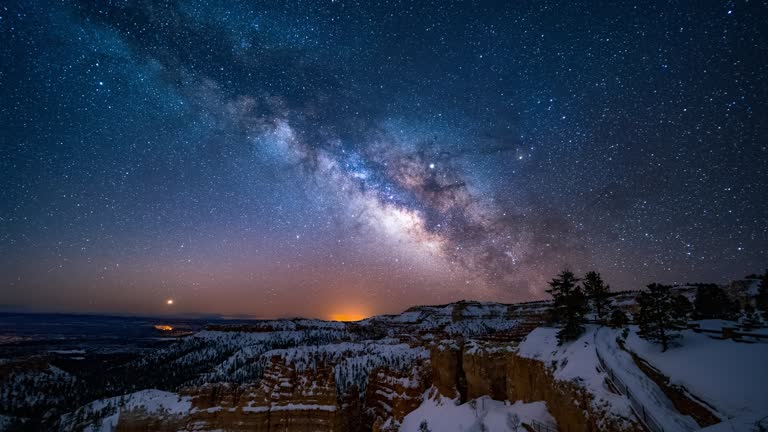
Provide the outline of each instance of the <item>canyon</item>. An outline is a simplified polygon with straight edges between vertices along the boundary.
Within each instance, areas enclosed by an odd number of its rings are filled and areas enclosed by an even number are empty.
[[[622,329],[589,323],[580,338],[560,345],[548,317],[549,301],[508,304],[463,301],[444,305],[413,307],[400,314],[378,316],[355,322],[339,322],[305,319],[286,319],[233,323],[219,322],[135,354],[89,356],[88,350],[73,350],[10,361],[0,366],[0,398],[5,410],[22,414],[17,418],[0,417],[0,430],[115,431],[351,432],[486,431],[530,430],[571,432],[664,430],[693,431],[702,427],[756,423],[768,408],[758,384],[768,375],[759,365],[768,357],[768,344],[745,340],[734,341],[705,335],[699,326],[732,325],[702,321],[682,332],[685,342],[665,353],[638,337],[636,325]],[[612,294],[613,305],[631,314],[636,308],[634,291]],[[743,365],[716,386],[705,382],[730,366],[732,361]],[[70,365],[92,365],[98,380],[93,382]],[[687,372],[696,364],[695,374]]]
[[[498,401],[544,401],[561,431],[592,431],[600,417],[602,430],[617,431],[641,430],[636,422],[626,420],[610,422],[611,413],[592,409],[589,393],[572,384],[557,381],[543,362],[518,356],[514,348],[529,332],[543,324],[547,302],[513,305],[472,302],[460,302],[449,305],[413,308],[400,315],[380,317],[340,326],[335,323],[313,325],[307,322],[289,324],[278,322],[248,327],[212,327],[198,336],[209,340],[236,335],[242,339],[273,340],[286,331],[322,331],[323,325],[341,333],[332,343],[250,352],[243,362],[225,373],[230,376],[249,366],[259,370],[257,379],[237,383],[225,381],[183,385],[177,396],[190,405],[179,412],[163,407],[150,411],[141,403],[122,405],[115,426],[116,431],[171,430],[205,431],[210,430],[274,432],[279,431],[377,432],[397,431],[406,416],[417,408],[427,398],[445,398],[461,403],[485,396]],[[85,414],[94,407],[87,406],[65,418],[63,430],[79,430],[84,425],[72,419],[94,417]]]

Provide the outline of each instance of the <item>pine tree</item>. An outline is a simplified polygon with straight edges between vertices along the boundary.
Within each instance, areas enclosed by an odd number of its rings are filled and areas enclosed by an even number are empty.
[[[427,420],[424,420],[420,423],[419,428],[419,432],[431,432],[431,430],[429,428]]]
[[[721,287],[716,284],[703,284],[698,287],[694,302],[695,310],[695,316],[699,319],[716,319],[733,320],[737,318],[738,314],[738,308]]]
[[[611,327],[616,328],[620,328],[625,327],[628,323],[628,318],[626,314],[622,309],[618,308],[614,308],[611,313],[610,322]]]
[[[583,319],[587,311],[587,299],[583,291],[577,284],[578,280],[570,270],[563,270],[560,274],[549,283],[551,288],[546,291],[553,296],[553,316],[557,322],[562,323],[562,328],[557,334],[558,344],[562,344],[563,342],[576,339],[584,332]]]
[[[760,318],[754,307],[749,303],[747,303],[744,308],[741,318],[741,323],[744,327],[748,328],[752,328],[759,327],[761,323]]]
[[[673,299],[669,286],[654,283],[647,286],[648,290],[641,293],[638,298],[638,302],[640,309],[637,318],[640,330],[638,334],[645,339],[662,344],[662,351],[667,351],[670,341],[678,336],[675,332],[677,326],[685,325],[685,321],[675,314]]]
[[[583,283],[584,292],[591,301],[597,316],[597,320],[602,323],[606,317],[608,311],[608,307],[610,291],[610,286],[604,284],[600,274],[594,271],[590,271],[585,276]]]
[[[761,279],[756,300],[756,305],[757,309],[761,311],[763,315],[764,320],[768,321],[768,269],[761,278]]]
[[[519,416],[515,413],[508,413],[506,418],[506,422],[507,426],[511,432],[518,432],[521,426],[521,421]]]
[[[684,295],[679,294],[672,296],[672,304],[673,312],[678,318],[687,322],[691,315],[693,311],[693,306],[691,302]]]

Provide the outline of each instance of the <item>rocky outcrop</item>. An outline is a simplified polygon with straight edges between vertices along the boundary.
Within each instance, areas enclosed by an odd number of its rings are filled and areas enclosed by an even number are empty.
[[[370,376],[365,398],[365,407],[373,432],[378,432],[383,424],[390,419],[390,423],[399,422],[409,413],[418,407],[422,401],[422,395],[431,384],[431,371],[428,362],[423,362],[410,370],[399,372],[384,368],[379,368],[373,371]]]
[[[626,431],[639,432],[644,429],[632,421],[623,421],[607,414],[611,407],[597,408],[592,403],[593,396],[577,384],[573,382],[556,380],[545,364],[538,360],[521,357],[512,352],[507,358],[506,378],[507,390],[507,395],[510,400],[521,400],[525,402],[545,401],[550,412],[557,422],[559,432],[588,432],[593,431],[622,432]]]
[[[463,350],[462,363],[463,370],[466,381],[466,399],[474,399],[486,395],[496,400],[507,400],[507,384],[506,379],[507,365],[509,353],[507,349],[508,344],[490,344],[477,341],[468,342]]]
[[[454,340],[445,340],[430,346],[431,370],[432,381],[434,385],[442,395],[451,398],[455,398],[460,396],[466,394],[462,362],[463,358],[460,343]]]
[[[308,333],[299,335],[306,346],[275,349],[275,345],[299,343],[292,339],[295,329],[309,325],[326,325],[298,320],[266,322],[229,331],[212,329],[202,337],[228,349],[246,344],[254,344],[233,360],[252,362],[254,374],[237,376],[231,383],[253,379],[250,384],[221,383],[192,386],[182,390],[179,400],[186,404],[180,409],[174,393],[160,392],[170,396],[162,408],[148,413],[132,404],[130,411],[121,404],[118,427],[120,431],[203,431],[207,430],[273,432],[303,431],[382,432],[396,431],[407,414],[419,407],[429,387],[435,387],[429,395],[440,395],[461,402],[487,395],[497,400],[545,401],[562,432],[579,432],[597,430],[613,432],[638,430],[635,423],[615,421],[609,407],[599,408],[587,388],[575,382],[557,380],[547,364],[535,359],[523,358],[514,352],[515,345],[545,320],[545,301],[512,306],[474,302],[460,302],[453,305],[414,308],[396,319],[386,317],[345,326],[354,342],[311,344]],[[198,381],[233,378],[227,371],[233,362],[227,360]],[[267,349],[260,346],[268,331],[280,333]],[[177,410],[170,414],[166,406]]]
[[[513,350],[514,343],[507,341],[483,340],[470,340],[466,342],[450,339],[434,344],[430,347],[433,384],[437,391],[444,396],[464,401],[487,395],[496,400],[521,400],[525,402],[545,401],[551,414],[557,421],[559,430],[565,432],[606,431],[610,432],[641,431],[641,427],[634,421],[609,415],[611,406],[597,407],[593,403],[594,396],[576,382],[556,380],[547,365],[538,360],[518,356]]]
[[[173,415],[164,415],[160,416],[154,413],[150,414],[142,409],[128,411],[124,411],[120,413],[119,421],[114,432],[144,432],[148,431],[159,432],[175,432],[181,430],[185,427],[186,420],[183,416]]]
[[[341,407],[337,402],[336,386],[333,371],[330,366],[319,364],[315,368],[298,371],[293,364],[288,364],[282,357],[273,357],[268,363],[263,378],[258,386],[234,386],[226,385],[206,386],[187,390],[184,394],[192,396],[193,406],[187,430],[213,430],[271,432],[306,431],[324,431],[333,432],[343,430],[342,423]]]
[[[706,403],[697,399],[688,391],[684,387],[675,385],[671,383],[669,378],[665,376],[648,362],[640,357],[635,352],[629,352],[638,368],[642,371],[660,388],[673,404],[678,412],[691,417],[703,428],[719,423],[722,421]],[[623,344],[619,345],[624,349]]]

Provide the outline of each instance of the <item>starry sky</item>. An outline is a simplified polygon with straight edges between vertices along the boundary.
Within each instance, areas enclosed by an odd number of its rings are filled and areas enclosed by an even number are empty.
[[[545,298],[546,282],[561,268],[600,271],[614,289],[637,289],[651,282],[726,281],[768,266],[768,11],[766,1],[517,1],[501,2],[399,1],[33,1],[9,1],[0,8],[0,305],[38,310],[143,313],[209,313],[256,316],[362,316],[400,311],[412,305],[474,299],[510,302]]]

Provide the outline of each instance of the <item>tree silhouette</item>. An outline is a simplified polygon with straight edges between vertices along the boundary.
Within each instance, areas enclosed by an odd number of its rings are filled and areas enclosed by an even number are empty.
[[[732,320],[737,318],[738,312],[738,308],[721,287],[715,284],[703,284],[698,287],[694,303],[696,317],[700,319],[719,319]]]
[[[654,283],[647,286],[648,290],[641,293],[638,298],[638,302],[640,309],[637,319],[640,328],[639,335],[645,339],[662,344],[662,351],[667,351],[670,341],[678,336],[675,332],[677,327],[685,324],[685,320],[676,315],[673,300],[669,286]]]
[[[584,316],[587,311],[587,299],[582,289],[577,284],[578,280],[570,270],[562,270],[549,284],[551,288],[547,292],[553,296],[553,317],[555,321],[562,324],[562,328],[557,333],[558,343],[560,346],[563,342],[576,339],[581,335],[584,330],[583,321]]]
[[[760,282],[756,299],[756,305],[757,309],[761,311],[763,315],[763,320],[768,320],[768,269],[762,276]]]
[[[431,428],[430,430],[429,428],[427,420],[424,420],[420,423],[419,428],[419,432],[431,432]]]
[[[608,298],[610,293],[610,286],[606,285],[602,279],[600,273],[593,271],[591,271],[586,274],[582,284],[585,293],[591,302],[597,316],[598,321],[603,322],[606,317],[609,302]]]
[[[518,432],[521,426],[521,421],[519,416],[515,413],[508,413],[506,418],[506,422],[507,426],[511,432]]]
[[[621,328],[627,325],[628,321],[628,318],[626,314],[622,309],[618,308],[614,308],[611,314],[610,323],[611,327],[616,328]]]
[[[672,305],[673,311],[677,317],[683,320],[687,321],[690,317],[693,311],[693,307],[692,303],[688,299],[688,298],[680,294],[672,296]]]

